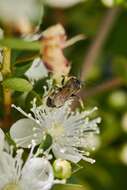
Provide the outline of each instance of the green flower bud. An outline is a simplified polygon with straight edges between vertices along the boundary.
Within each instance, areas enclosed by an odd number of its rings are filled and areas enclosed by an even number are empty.
[[[127,144],[124,144],[120,153],[120,158],[122,162],[126,165],[127,165]]]
[[[112,7],[114,4],[114,0],[102,0],[102,2],[105,6]]]
[[[54,173],[55,177],[63,179],[66,179],[70,177],[72,172],[72,168],[70,162],[66,161],[67,160],[58,159],[54,161],[53,165]]]
[[[104,5],[108,7],[117,6],[115,5],[120,5],[125,2],[124,1],[124,0],[101,0]]]
[[[127,133],[127,111],[123,116],[121,122],[123,131]]]
[[[112,106],[113,108],[120,109],[126,107],[127,97],[125,92],[123,91],[115,91],[117,92],[112,92],[114,93],[110,94],[108,101],[111,107]]]

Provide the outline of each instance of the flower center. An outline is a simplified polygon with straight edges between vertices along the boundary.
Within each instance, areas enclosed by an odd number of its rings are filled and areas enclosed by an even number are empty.
[[[21,190],[18,184],[14,183],[10,183],[6,185],[5,185],[3,189],[1,190]]]
[[[64,133],[64,127],[59,123],[53,123],[51,127],[48,131],[49,134],[54,138],[56,138],[60,136]]]

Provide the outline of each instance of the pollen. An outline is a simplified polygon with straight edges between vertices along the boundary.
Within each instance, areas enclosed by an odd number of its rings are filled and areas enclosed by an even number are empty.
[[[10,183],[6,185],[5,186],[2,190],[21,190],[21,189],[18,184],[14,183]]]
[[[64,126],[63,128],[62,124],[58,123],[53,123],[51,127],[48,131],[48,132],[53,138],[54,139],[55,139],[63,135],[64,133]]]

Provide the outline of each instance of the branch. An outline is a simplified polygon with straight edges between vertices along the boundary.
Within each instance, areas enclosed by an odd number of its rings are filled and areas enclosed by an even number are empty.
[[[103,93],[107,91],[111,90],[120,86],[124,85],[124,81],[120,78],[114,78],[114,79],[106,81],[99,85],[95,87],[86,89],[81,89],[81,91],[76,95],[79,97],[84,101],[85,99],[98,94]],[[74,108],[77,108],[80,102],[78,101],[74,101],[71,106],[71,109],[74,110],[76,109]]]
[[[113,8],[108,10],[105,15],[99,30],[95,38],[90,46],[88,50],[87,55],[85,55],[85,57],[81,71],[81,80],[83,81],[87,77],[95,62],[98,56],[99,56],[105,42],[107,38],[107,37],[111,30],[119,14],[118,13],[120,12],[120,8],[119,7],[115,7]]]
[[[114,78],[114,79],[104,82],[101,84],[95,87],[91,88],[84,90],[86,89],[82,89],[79,94],[79,96],[83,99],[96,95],[100,93],[103,93],[107,91],[111,90],[124,84],[124,81],[120,78]]]

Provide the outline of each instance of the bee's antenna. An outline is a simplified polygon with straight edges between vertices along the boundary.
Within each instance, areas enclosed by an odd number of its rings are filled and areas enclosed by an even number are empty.
[[[85,86],[85,81],[82,81],[80,80],[81,85],[84,86]]]

